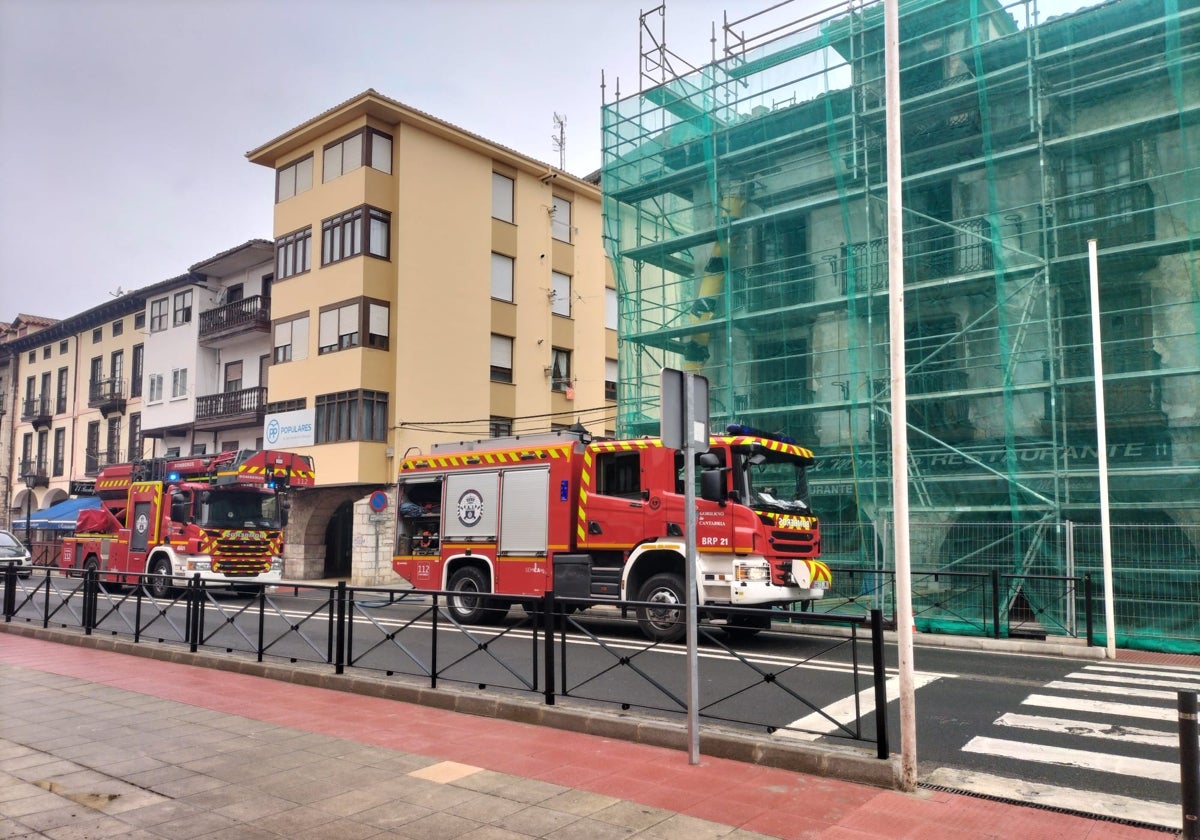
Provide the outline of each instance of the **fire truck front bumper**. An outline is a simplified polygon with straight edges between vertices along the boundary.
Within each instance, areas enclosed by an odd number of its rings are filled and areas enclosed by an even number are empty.
[[[787,573],[784,584],[772,583],[771,567],[765,560],[757,561],[748,557],[734,562],[734,580],[731,589],[731,602],[736,605],[746,606],[816,600],[824,597],[829,585],[828,580],[812,580],[806,565],[796,570],[799,574]]]
[[[226,572],[214,570],[214,563],[218,568],[225,564],[207,555],[194,555],[182,558],[182,574],[189,577],[198,574],[204,580],[238,583],[277,584],[282,580],[283,560],[279,557],[272,557],[269,571],[256,573],[251,570]]]

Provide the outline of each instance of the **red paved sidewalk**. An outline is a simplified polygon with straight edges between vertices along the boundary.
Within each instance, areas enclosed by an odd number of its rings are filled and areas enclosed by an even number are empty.
[[[942,792],[922,791],[912,795],[706,756],[699,766],[691,766],[682,752],[501,720],[460,714],[398,702],[46,641],[0,632],[0,663],[57,674],[229,714],[442,760],[447,760],[614,797],[781,838],[810,838],[814,840],[865,840],[902,838],[1047,840],[1051,838],[1163,840],[1169,833]]]

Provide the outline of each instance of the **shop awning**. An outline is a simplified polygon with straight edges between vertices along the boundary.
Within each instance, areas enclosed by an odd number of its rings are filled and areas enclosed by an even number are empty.
[[[28,528],[35,530],[74,531],[78,512],[85,509],[96,509],[100,507],[100,499],[94,496],[70,498],[43,510],[33,511],[27,527],[26,517],[13,518],[12,527],[14,531],[22,531]]]

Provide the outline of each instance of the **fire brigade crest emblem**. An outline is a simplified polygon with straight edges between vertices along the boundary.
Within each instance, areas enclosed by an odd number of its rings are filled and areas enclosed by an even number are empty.
[[[472,490],[466,490],[459,498],[457,505],[457,515],[460,522],[467,527],[473,527],[481,521],[483,513],[483,499],[479,492]]]

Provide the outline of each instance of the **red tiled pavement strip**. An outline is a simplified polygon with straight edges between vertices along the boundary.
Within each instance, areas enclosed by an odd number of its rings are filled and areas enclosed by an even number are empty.
[[[255,720],[532,779],[548,781],[776,837],[827,840],[1012,838],[1022,840],[1077,839],[1164,840],[1163,832],[948,793],[923,791],[912,795],[711,757],[692,767],[682,752],[491,718],[472,716],[394,701],[274,681],[257,677],[49,642],[0,632],[0,662],[17,667],[52,673]]]

